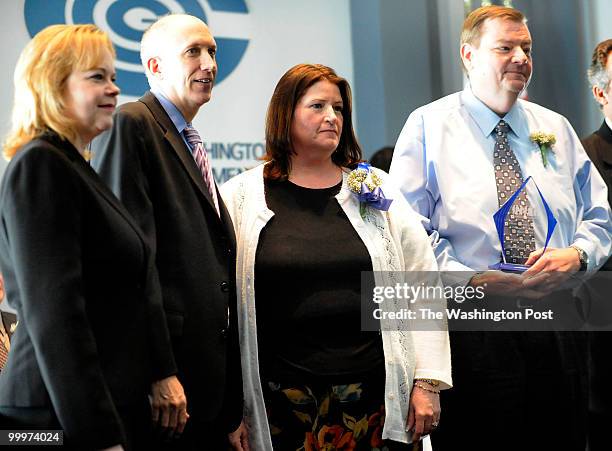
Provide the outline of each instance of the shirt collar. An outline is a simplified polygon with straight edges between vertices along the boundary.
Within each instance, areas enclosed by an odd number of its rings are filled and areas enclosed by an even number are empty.
[[[161,104],[173,123],[180,135],[187,125],[185,118],[175,105],[163,94],[161,90],[155,88],[151,88],[151,91]]]
[[[490,136],[498,122],[503,119],[509,125],[512,132],[520,139],[528,139],[529,133],[523,109],[518,99],[507,114],[501,118],[472,93],[471,86],[468,85],[461,94],[462,101],[465,107],[485,137]]]

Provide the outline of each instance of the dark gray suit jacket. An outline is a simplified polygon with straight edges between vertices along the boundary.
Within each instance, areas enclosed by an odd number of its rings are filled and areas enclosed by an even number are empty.
[[[148,93],[139,100],[122,105],[115,114],[113,128],[94,139],[92,165],[122,201],[144,231],[156,254],[156,262],[161,282],[164,307],[179,372],[178,376],[186,391],[190,422],[207,421],[223,418],[228,431],[237,428],[242,417],[242,382],[237,327],[235,280],[235,237],[230,217],[220,196],[221,219],[217,214],[205,183],[192,156],[168,115],[152,93]]]
[[[612,207],[612,131],[604,120],[599,130],[581,140],[586,152],[598,170],[605,182],[608,188],[608,201]],[[603,270],[612,271],[612,257],[602,267]]]
[[[590,402],[590,412],[608,416],[612,415],[612,394],[608,387],[609,379],[612,372],[612,361],[609,355],[612,338],[609,331],[589,333],[589,340],[590,350],[589,354]],[[608,188],[608,201],[612,207],[612,131],[604,120],[599,130],[582,139],[583,146],[604,180]],[[609,289],[609,283],[605,283],[605,278],[598,285],[591,281],[591,289],[599,290],[605,294]],[[612,257],[601,268],[605,271],[612,271]]]
[[[6,421],[26,429],[62,428],[67,441],[78,449],[99,449],[126,442],[125,419],[120,412],[135,406],[146,405],[151,382],[176,372],[165,322],[153,257],[145,237],[127,211],[70,143],[50,132],[24,146],[11,161],[3,178],[0,190],[0,265],[5,281],[6,294],[20,321],[12,338],[10,355],[6,366],[0,375],[0,412]]]

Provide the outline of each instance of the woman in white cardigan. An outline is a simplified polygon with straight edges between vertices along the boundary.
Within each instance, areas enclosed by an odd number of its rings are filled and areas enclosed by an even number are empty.
[[[395,189],[385,183],[385,173],[359,163],[362,152],[352,129],[350,88],[347,82],[326,66],[300,64],[291,69],[280,79],[269,105],[266,127],[266,163],[235,177],[220,189],[233,219],[237,240],[237,283],[246,415],[252,450],[319,449],[325,445],[338,449],[399,449],[433,431],[440,418],[439,390],[451,386],[449,342],[446,330],[413,331],[406,320],[380,319],[380,333],[360,330],[360,272],[373,270],[376,286],[394,286],[406,271],[435,273],[438,268],[427,237],[417,217]],[[383,311],[410,308],[408,299],[395,299],[379,304]]]

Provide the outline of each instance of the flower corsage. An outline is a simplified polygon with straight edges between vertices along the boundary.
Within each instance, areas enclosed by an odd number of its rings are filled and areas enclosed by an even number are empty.
[[[538,132],[530,133],[530,140],[538,145],[540,150],[544,167],[546,167],[548,162],[548,154],[552,151],[552,147],[556,142],[556,138],[554,134],[549,134],[542,132]]]
[[[356,195],[360,203],[360,215],[365,219],[366,205],[382,211],[387,211],[392,203],[392,199],[386,199],[381,188],[382,180],[372,169],[368,163],[363,162],[358,164],[357,168],[349,173],[347,180],[348,187],[352,193]]]

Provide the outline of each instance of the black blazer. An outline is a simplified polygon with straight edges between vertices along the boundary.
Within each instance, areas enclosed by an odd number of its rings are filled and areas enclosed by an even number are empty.
[[[71,444],[78,449],[98,449],[127,441],[119,412],[146,403],[151,381],[176,371],[168,336],[158,331],[166,331],[153,258],[144,236],[125,209],[71,144],[52,133],[48,133],[24,146],[9,164],[0,186],[0,264],[4,277],[8,301],[16,310],[20,321],[12,338],[11,352],[5,369],[0,375],[0,413],[27,428],[60,427]]]
[[[232,221],[219,194],[220,219],[217,214],[202,176],[189,150],[169,117],[155,96],[149,92],[138,101],[123,104],[115,114],[113,127],[94,140],[92,165],[123,202],[145,232],[156,253],[156,261],[162,287],[163,301],[181,381],[185,389],[192,422],[213,420],[222,416],[229,430],[237,427],[242,417],[242,382],[237,327],[235,280],[235,238]]]
[[[582,139],[583,147],[603,178],[608,188],[608,201],[612,207],[612,131],[604,120],[599,130],[588,136]],[[612,271],[612,257],[603,265],[602,269]]]

